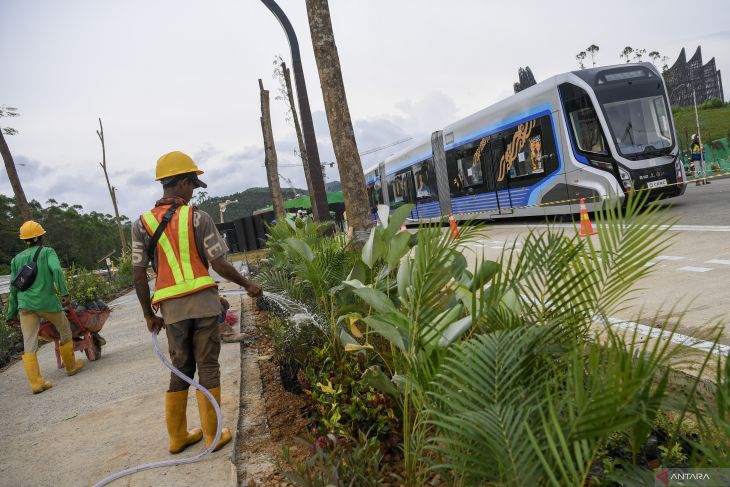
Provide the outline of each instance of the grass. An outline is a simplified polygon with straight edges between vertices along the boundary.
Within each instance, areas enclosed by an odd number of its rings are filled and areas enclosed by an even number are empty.
[[[724,107],[711,109],[698,109],[700,124],[700,128],[703,142],[706,143],[725,137],[730,137],[730,105],[725,105]],[[681,147],[686,150],[691,135],[696,132],[696,124],[694,107],[684,107],[673,110],[673,117],[676,125],[677,133]]]
[[[254,262],[258,261],[268,256],[270,252],[268,248],[253,251],[233,253],[228,255],[227,259],[231,262],[237,262],[241,261]]]

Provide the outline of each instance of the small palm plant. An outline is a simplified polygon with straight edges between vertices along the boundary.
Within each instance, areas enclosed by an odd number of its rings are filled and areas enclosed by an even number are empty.
[[[570,237],[553,228],[526,236],[522,253],[504,252],[501,264],[503,271],[492,281],[480,320],[476,323],[479,333],[451,348],[434,380],[426,415],[435,432],[428,445],[440,462],[432,467],[464,486],[497,483],[508,485],[586,485],[601,459],[600,455],[612,433],[625,432],[632,454],[632,464],[636,464],[660,408],[672,400],[681,410],[694,403],[694,393],[674,397],[668,388],[671,366],[682,366],[682,350],[671,345],[672,328],[667,321],[653,324],[668,335],[667,340],[648,340],[636,331],[622,332],[612,328],[610,316],[633,305],[637,296],[636,284],[651,271],[646,264],[664,250],[669,242],[667,216],[655,205],[645,205],[646,197],[631,197],[625,207],[613,206],[597,214],[599,245],[579,237]]]

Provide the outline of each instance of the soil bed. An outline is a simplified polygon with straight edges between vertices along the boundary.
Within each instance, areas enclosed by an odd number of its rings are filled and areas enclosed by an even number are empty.
[[[307,437],[307,420],[305,416],[307,404],[306,396],[286,391],[282,384],[279,368],[273,360],[273,351],[270,340],[263,332],[262,328],[266,318],[266,313],[257,310],[252,301],[247,297],[243,297],[241,328],[246,340],[242,350],[242,368],[247,367],[243,364],[255,362],[260,376],[260,391],[263,401],[263,418],[256,418],[256,407],[250,397],[252,390],[256,388],[256,384],[246,384],[242,376],[241,419],[239,426],[240,439],[237,454],[237,466],[239,474],[239,484],[248,487],[275,487],[291,485],[281,473],[280,464],[283,460],[284,447],[289,446],[292,457],[296,459],[304,459],[309,452],[295,442],[295,437]],[[269,461],[269,468],[260,469],[253,465],[266,457]],[[262,420],[266,423],[255,428],[254,424]],[[249,382],[253,378],[248,374]],[[247,375],[245,369],[242,375]],[[258,434],[251,429],[257,429]]]

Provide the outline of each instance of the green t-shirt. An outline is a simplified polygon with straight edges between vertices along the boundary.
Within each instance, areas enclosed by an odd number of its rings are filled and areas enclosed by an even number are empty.
[[[63,272],[57,255],[53,249],[48,247],[43,247],[37,259],[37,275],[31,287],[25,291],[20,291],[11,284],[10,289],[10,296],[7,316],[11,319],[17,319],[18,308],[33,311],[57,312],[62,309],[57,292],[62,296],[69,295]],[[25,264],[31,262],[38,246],[33,246],[16,255],[11,262],[11,282]]]

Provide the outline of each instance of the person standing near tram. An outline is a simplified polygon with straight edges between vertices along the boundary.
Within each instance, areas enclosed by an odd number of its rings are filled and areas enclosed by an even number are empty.
[[[696,185],[705,184],[710,184],[707,178],[706,164],[704,158],[703,149],[700,143],[698,134],[693,134],[690,146],[690,150],[691,158],[695,168]]]

